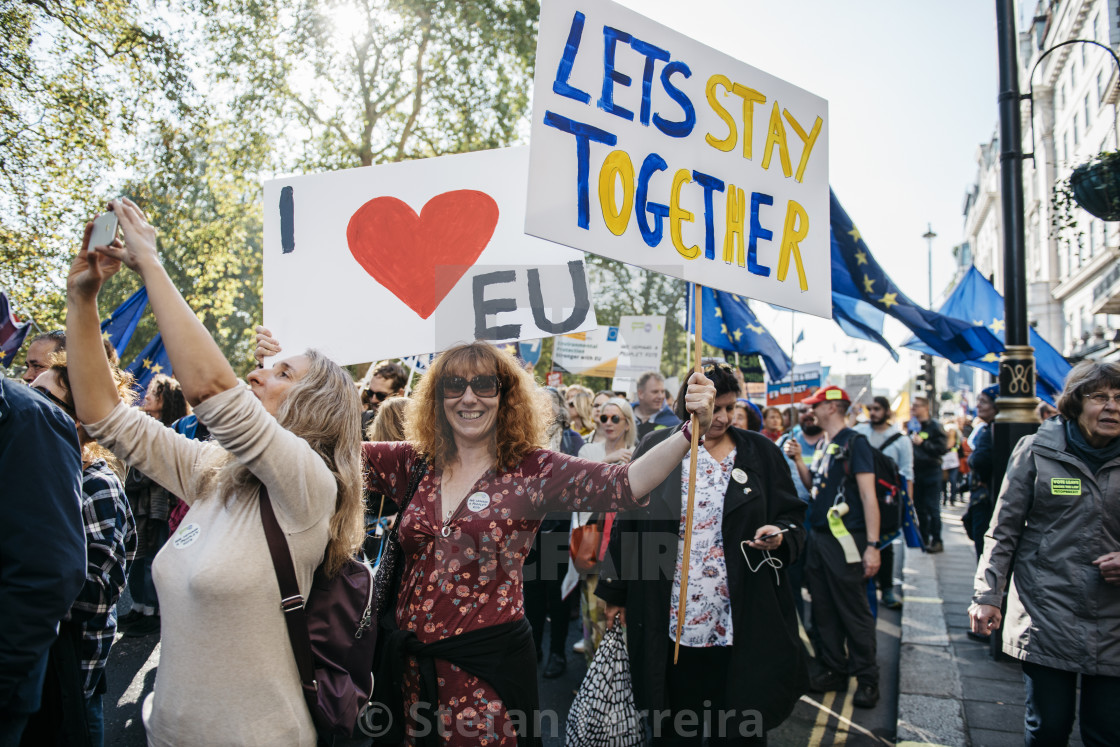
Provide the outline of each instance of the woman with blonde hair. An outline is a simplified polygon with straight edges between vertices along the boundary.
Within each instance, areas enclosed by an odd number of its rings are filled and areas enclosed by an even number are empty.
[[[365,432],[366,439],[370,441],[403,441],[405,437],[405,414],[410,401],[407,397],[390,397],[380,405],[373,420]]]
[[[594,431],[596,427],[592,415],[592,405],[593,395],[590,389],[579,385],[571,385],[566,392],[566,397],[570,426],[574,430],[583,438],[587,439]]]
[[[581,458],[612,464],[624,464],[631,460],[637,441],[637,430],[632,407],[624,398],[612,397],[601,406],[597,431],[601,440],[586,445],[578,452]],[[607,629],[605,605],[595,594],[599,576],[597,567],[581,572],[570,565],[564,588],[566,594],[578,580],[580,587],[580,610],[583,627],[583,638],[581,650],[586,660],[590,662]],[[615,512],[603,513],[578,512],[573,515],[573,536],[581,526],[599,530],[582,532],[591,536],[608,537],[615,517]]]
[[[280,593],[262,522],[261,507],[268,500],[288,541],[301,595],[307,597],[316,568],[335,575],[355,552],[362,539],[362,507],[360,493],[359,399],[348,373],[313,349],[253,372],[241,383],[211,337],[179,294],[158,259],[155,232],[134,202],[123,200],[110,203],[124,235],[109,246],[88,247],[93,223],[89,223],[68,280],[67,349],[77,415],[89,432],[129,465],[137,467],[191,506],[187,519],[154,559],[153,572],[163,611],[161,654],[154,690],[143,710],[149,745],[269,743],[315,747],[318,738],[303,693],[281,605]],[[213,438],[206,443],[188,439],[121,401],[110,377],[99,332],[98,291],[123,262],[144,280],[169,359],[186,397]]]
[[[643,498],[690,449],[690,433],[687,426],[641,460],[619,465],[599,464],[542,448],[551,411],[542,391],[512,357],[483,341],[453,347],[440,355],[417,387],[406,427],[408,443],[365,443],[370,485],[405,505],[399,523],[404,570],[394,615],[399,632],[391,635],[386,667],[403,671],[403,703],[396,704],[394,722],[407,724],[407,740],[413,744],[421,728],[441,728],[450,745],[514,745],[519,733],[525,743],[540,744],[536,731],[537,685],[534,641],[523,611],[522,565],[542,519],[549,511],[606,511],[641,505]],[[705,430],[711,418],[712,389],[703,375],[693,374],[687,404]],[[413,468],[420,462],[427,468],[413,497],[406,494]]]

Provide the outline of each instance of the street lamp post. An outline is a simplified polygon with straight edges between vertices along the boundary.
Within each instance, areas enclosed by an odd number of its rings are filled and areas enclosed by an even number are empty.
[[[933,233],[931,224],[927,223],[927,231],[922,237],[927,240],[927,254],[928,276],[928,299],[929,309],[933,311],[932,276],[932,240],[938,236],[934,231]]]

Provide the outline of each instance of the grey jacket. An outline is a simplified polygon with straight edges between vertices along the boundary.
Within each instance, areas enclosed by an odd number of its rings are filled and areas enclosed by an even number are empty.
[[[1120,587],[1105,582],[1092,560],[1106,553],[1120,550],[1120,457],[1106,464],[1097,474],[1068,452],[1062,418],[1055,418],[1042,424],[1035,435],[1021,439],[1011,458],[975,578],[974,602],[999,606],[1009,571],[1014,570],[1004,624],[1004,652],[1016,658],[1056,669],[1094,675],[1120,676]]]

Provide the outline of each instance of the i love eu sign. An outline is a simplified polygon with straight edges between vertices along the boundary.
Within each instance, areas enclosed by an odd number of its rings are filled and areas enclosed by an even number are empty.
[[[536,62],[529,187],[525,229],[529,234],[715,288],[824,317],[831,317],[827,101],[606,0],[546,0],[542,4]]]

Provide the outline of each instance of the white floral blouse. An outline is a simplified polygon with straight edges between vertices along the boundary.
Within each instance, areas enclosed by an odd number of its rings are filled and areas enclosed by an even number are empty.
[[[733,637],[726,562],[721,532],[725,494],[730,480],[736,454],[734,448],[720,463],[701,445],[698,454],[696,487],[685,618],[680,645],[691,647],[731,646]],[[690,461],[687,454],[682,463],[682,502],[678,551],[671,597],[669,634],[675,641],[677,626],[683,557]]]

